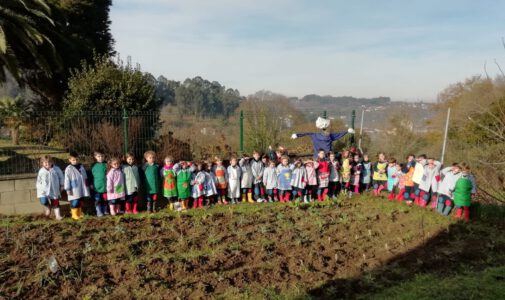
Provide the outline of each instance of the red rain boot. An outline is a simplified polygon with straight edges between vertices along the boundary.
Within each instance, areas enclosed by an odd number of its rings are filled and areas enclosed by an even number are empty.
[[[197,199],[193,199],[193,209],[196,209],[198,206],[198,197]]]
[[[433,195],[431,201],[432,201],[431,204],[431,209],[436,210],[437,206],[437,196]]]
[[[384,188],[384,185],[380,185],[378,188],[377,193],[379,196],[381,192]]]
[[[455,216],[453,216],[457,219],[458,219],[462,218],[462,214],[463,210],[462,208],[456,208]]]
[[[138,210],[137,206],[138,204],[138,197],[136,196],[134,197],[133,208],[133,212],[134,214],[138,214],[139,213]]]
[[[283,197],[284,198],[284,202],[289,202],[289,194],[291,193],[285,193]]]
[[[131,214],[132,212],[132,203],[126,202],[125,205],[125,209],[126,207],[125,212],[127,214]]]
[[[470,207],[466,206],[463,208],[464,212],[464,220],[468,222],[470,219]]]
[[[405,190],[403,189],[402,188],[396,198],[398,202],[400,202],[404,201],[404,196]]]
[[[373,190],[373,195],[376,196],[378,196],[378,190],[376,189]]]
[[[322,202],[322,195],[318,194],[317,196],[318,198],[318,202]]]
[[[416,204],[419,206],[421,206],[422,198],[424,194],[424,193],[422,190],[419,195],[419,196],[416,197]]]
[[[354,191],[355,194],[359,194],[359,185],[356,185]]]
[[[390,192],[390,194],[388,198],[390,201],[393,201],[395,198],[394,192]]]
[[[328,188],[324,188],[326,189],[323,189],[322,200],[324,201],[327,197],[328,192]]]
[[[198,208],[202,208],[203,206],[203,196],[200,196],[198,200]]]

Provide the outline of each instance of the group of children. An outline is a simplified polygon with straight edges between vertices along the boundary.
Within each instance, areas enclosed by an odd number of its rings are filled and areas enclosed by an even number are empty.
[[[162,196],[168,201],[170,209],[181,211],[216,204],[235,204],[241,201],[251,203],[260,202],[321,201],[343,194],[350,196],[372,190],[374,195],[379,196],[384,191],[389,191],[389,199],[414,203],[423,207],[429,205],[447,216],[455,205],[457,217],[469,218],[469,206],[476,187],[467,164],[455,164],[442,170],[440,163],[423,155],[416,157],[409,155],[406,163],[398,163],[393,159],[387,160],[383,153],[379,153],[377,162],[372,163],[367,155],[361,156],[354,148],[341,154],[320,150],[315,159],[289,161],[289,157],[278,152],[263,156],[256,150],[250,158],[246,153],[239,159],[234,156],[226,167],[218,156],[212,160],[194,162],[180,161],[176,163],[171,156],[164,157],[162,167],[156,163],[156,154],[153,150],[144,153],[145,162],[140,171],[136,164],[134,154],[126,154],[123,161],[116,157],[110,158],[106,164],[104,153],[94,152],[95,162],[92,166],[89,175],[79,162],[77,153],[70,152],[69,164],[63,173],[47,155],[41,158],[41,167],[37,180],[37,195],[48,217],[52,208],[57,219],[61,219],[59,203],[63,189],[67,194],[73,220],[82,218],[83,199],[91,196],[94,201],[97,216],[138,213],[139,194],[142,189],[148,212],[155,212],[158,197]]]
[[[37,196],[44,207],[45,215],[49,216],[53,209],[56,219],[61,220],[60,206],[61,192],[65,190],[70,206],[72,219],[79,219],[83,218],[82,208],[84,199],[93,196],[97,216],[103,216],[107,214],[115,215],[123,212],[123,206],[128,213],[138,213],[137,204],[140,181],[139,172],[132,154],[126,154],[125,159],[126,163],[122,164],[119,158],[113,157],[106,163],[104,154],[100,152],[95,152],[96,161],[91,169],[92,180],[89,180],[87,171],[79,161],[78,153],[70,152],[68,159],[69,163],[64,172],[55,164],[50,156],[43,156],[40,160],[42,166],[38,173],[36,185]]]
[[[409,205],[415,204],[421,207],[429,207],[446,216],[455,208],[455,218],[463,218],[468,221],[470,217],[470,207],[472,199],[475,195],[477,189],[474,177],[470,174],[470,168],[468,164],[464,162],[460,163],[454,163],[450,166],[442,169],[442,164],[433,158],[427,158],[426,155],[420,155],[416,157],[413,155],[408,155],[406,163],[398,163],[394,158],[387,161],[384,154],[380,153],[378,156],[378,160],[373,166],[373,191],[374,195],[379,195],[383,189],[389,191],[389,200],[394,201],[394,200],[403,201]]]

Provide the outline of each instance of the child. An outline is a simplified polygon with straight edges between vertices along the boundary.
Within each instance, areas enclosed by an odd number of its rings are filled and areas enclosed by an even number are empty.
[[[126,208],[125,210],[127,214],[132,214],[130,213],[138,214],[138,192],[140,188],[140,178],[138,168],[135,164],[135,158],[133,154],[129,152],[125,156],[126,164],[122,165],[122,170],[125,182],[126,204],[125,203]]]
[[[351,185],[349,193],[349,198],[351,198],[353,192],[357,194],[361,193],[360,192],[360,188],[361,168],[360,157],[358,153],[353,156],[353,160],[351,164]]]
[[[275,151],[273,150],[272,146],[269,146],[268,160],[273,161],[277,164],[281,164],[282,158],[287,152],[285,148],[281,146],[278,146]]]
[[[70,204],[72,219],[76,220],[83,218],[82,210],[81,205],[81,199],[85,197],[89,197],[90,195],[86,182],[88,177],[84,168],[79,162],[78,154],[73,151],[69,153],[69,164],[65,170],[64,179],[64,189],[66,190]]]
[[[396,186],[397,182],[396,172],[397,174],[396,160],[393,158],[391,158],[388,163],[387,172],[387,188],[390,194],[389,196],[389,200],[391,201],[395,199],[395,195],[394,190]]]
[[[230,161],[230,167],[229,165],[227,169],[228,179],[228,195],[231,200],[232,204],[236,204],[239,202],[240,196],[240,187],[241,169],[237,164],[237,158],[233,157]]]
[[[274,191],[278,187],[277,182],[277,172],[276,168],[275,161],[269,161],[268,166],[264,171],[263,176],[263,184],[266,190],[267,195],[269,203],[270,202],[275,202]]]
[[[113,216],[120,212],[120,206],[119,201],[125,198],[125,191],[124,178],[123,174],[120,169],[121,163],[118,158],[112,157],[109,162],[109,170],[107,174],[106,188],[107,194],[107,199],[109,203],[109,207],[110,213]]]
[[[204,166],[202,162],[198,162],[196,165],[196,169],[193,175],[191,182],[192,187],[193,209],[200,208],[204,207],[203,206],[203,202],[205,194],[205,185],[206,175],[204,170]]]
[[[215,159],[216,165],[214,168],[213,172],[215,176],[216,180],[216,187],[218,191],[218,198],[219,196],[218,203],[220,204],[222,203],[226,205],[227,203],[226,199],[228,179],[228,175],[226,171],[226,169],[223,165],[223,162],[221,158],[217,157]]]
[[[422,154],[417,157],[412,178],[412,179],[414,183],[414,188],[415,204],[419,205],[421,200],[420,197],[421,191],[419,187],[420,184],[424,173],[424,168],[427,162],[426,159],[426,155]]]
[[[262,188],[263,190],[262,184],[262,180],[263,174],[265,167],[265,165],[261,159],[260,153],[258,151],[254,151],[253,154],[253,159],[251,162],[251,168],[254,180],[253,181],[253,188],[254,198],[257,202],[261,202],[260,203],[264,201],[263,197]]]
[[[189,208],[189,199],[191,196],[192,192],[191,188],[192,174],[194,170],[194,166],[190,162],[180,161],[179,163],[174,165],[173,169],[176,174],[176,180],[178,196],[179,203],[175,205],[178,211],[185,210]]]
[[[373,182],[374,192],[373,192],[375,196],[379,196],[381,192],[387,185],[388,176],[387,175],[387,168],[388,164],[385,157],[385,154],[381,152],[381,153],[378,154],[378,161],[374,164],[373,169]]]
[[[476,190],[476,186],[473,178],[470,173],[470,167],[465,163],[461,163],[461,177],[457,180],[453,190],[454,202],[456,209],[456,213],[455,218],[461,219],[463,217],[465,221],[469,221],[470,217],[470,208],[472,197]]]
[[[341,187],[340,182],[341,178],[340,173],[341,166],[339,161],[336,158],[336,156],[334,152],[330,152],[329,157],[329,167],[330,171],[329,180],[329,191],[328,195],[332,198],[336,198],[340,192]]]
[[[312,200],[316,198],[315,197],[317,193],[317,175],[316,170],[317,164],[318,163],[311,160],[308,160],[304,162],[306,173],[306,177],[307,181],[304,192],[304,202],[312,202]]]
[[[102,217],[103,215],[108,214],[108,210],[106,202],[106,177],[107,165],[104,160],[105,160],[105,155],[99,151],[94,151],[94,157],[96,162],[92,165],[91,171],[93,179],[93,183],[91,188],[94,192],[94,196],[96,212],[98,217]]]
[[[424,167],[424,173],[419,186],[420,191],[421,189],[419,206],[424,207],[431,201],[436,204],[436,195],[438,188],[438,184],[440,180],[440,171],[441,163],[437,161],[430,157],[427,161],[428,164]],[[433,209],[437,206],[432,206]]]
[[[411,205],[415,198],[415,188],[413,180],[413,177],[415,169],[416,162],[415,157],[413,154],[411,154],[407,156],[407,162],[402,170],[402,172],[404,175],[404,183],[405,187],[404,190],[403,197],[406,202],[407,205]]]
[[[145,190],[146,195],[145,195],[147,203],[147,212],[155,212],[156,208],[157,195],[159,190],[159,184],[160,180],[159,175],[158,166],[155,162],[156,152],[149,150],[144,153],[145,165],[144,163],[143,169],[145,176],[146,181]]]
[[[269,162],[268,155],[264,154],[261,159],[263,164],[265,168],[269,165]],[[264,198],[266,194],[266,189],[264,185],[262,183],[261,192],[261,196]]]
[[[163,180],[163,195],[167,200],[169,204],[169,209],[173,211],[174,204],[177,200],[178,195],[177,191],[176,178],[176,174],[173,168],[173,156],[166,156],[164,160],[164,165],[161,169],[160,173]]]
[[[247,154],[243,154],[243,157],[240,159],[239,164],[241,171],[242,176],[241,181],[242,198],[242,202],[246,202],[253,203],[255,202],[252,196],[252,186],[255,178],[254,177],[251,166],[249,157]]]
[[[290,201],[292,170],[293,167],[289,165],[289,160],[288,156],[282,156],[281,160],[281,164],[277,165],[278,182],[279,198],[280,202],[288,202]]]
[[[306,171],[301,160],[297,160],[294,165],[294,169],[293,169],[291,182],[293,198],[295,198],[299,202],[301,198],[306,185],[307,180],[306,177]],[[303,202],[308,203],[306,196]]]
[[[216,179],[214,175],[211,171],[213,166],[212,162],[208,162],[205,166],[204,172],[205,174],[204,191],[205,189],[206,205],[208,206],[212,204],[214,204],[214,199],[218,193],[216,187]]]
[[[405,188],[405,175],[402,170],[406,167],[405,166],[402,162],[401,164],[396,164],[396,179],[394,191],[396,194],[396,200],[400,202],[404,200]]]
[[[318,179],[318,201],[320,202],[326,200],[328,192],[329,178],[329,165],[327,160],[326,159],[326,154],[324,150],[320,149],[318,153],[318,157],[317,161],[318,163],[316,169],[317,169]]]
[[[63,173],[59,167],[53,164],[53,160],[50,156],[46,155],[40,158],[41,168],[38,173],[36,184],[37,196],[40,202],[44,207],[44,213],[46,217],[49,217],[51,212],[51,208],[53,209],[56,220],[63,220],[60,211],[59,202],[61,198],[61,191],[64,185],[64,178]]]
[[[438,212],[445,216],[449,215],[451,210],[453,206],[453,196],[452,192],[458,179],[461,177],[460,167],[458,163],[453,163],[452,166],[444,168],[441,172],[443,178],[438,187],[437,208]]]
[[[361,186],[362,191],[365,192],[369,190],[371,182],[372,170],[372,164],[369,159],[369,156],[366,154],[363,155],[363,160],[361,163],[361,176],[360,180]]]
[[[348,190],[350,186],[351,174],[351,162],[349,157],[350,153],[347,149],[343,152],[342,159],[342,177],[343,193],[347,194]]]

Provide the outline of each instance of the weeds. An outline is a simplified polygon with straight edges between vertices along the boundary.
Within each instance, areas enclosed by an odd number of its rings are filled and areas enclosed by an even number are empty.
[[[400,298],[404,295],[418,297],[415,286],[440,280],[445,288],[478,276],[485,292],[476,295],[497,297],[487,287],[500,284],[501,265],[505,264],[505,239],[500,222],[492,223],[501,214],[482,207],[477,210],[482,221],[468,224],[458,223],[427,210],[364,196],[348,199],[341,197],[323,202],[252,205],[218,206],[208,209],[190,210],[184,214],[164,211],[153,214],[98,219],[89,217],[79,222],[68,220],[58,222],[32,217],[0,217],[0,298],[30,298],[35,291],[40,298],[199,298],[284,299],[329,298]],[[50,254],[58,258],[60,270],[52,275],[44,263]],[[414,277],[415,273],[424,273],[429,277]],[[317,294],[318,285],[325,290]],[[449,263],[450,268],[440,268]]]

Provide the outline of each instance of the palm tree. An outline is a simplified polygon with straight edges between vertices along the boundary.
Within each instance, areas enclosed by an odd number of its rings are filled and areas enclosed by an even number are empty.
[[[42,72],[46,75],[50,76],[52,72],[52,66],[54,62],[58,63],[58,60],[55,48],[51,41],[43,32],[49,28],[54,28],[54,23],[50,17],[51,12],[49,6],[42,0],[10,0],[8,1],[1,1],[0,6],[0,82],[5,82],[6,78],[6,72],[10,72],[20,85],[23,85],[23,79],[25,72],[37,73]]]
[[[19,133],[21,125],[25,122],[28,114],[27,113],[29,106],[24,97],[20,96],[15,97],[17,98],[7,97],[0,98],[0,118],[1,122],[0,125],[3,125],[9,129],[12,142],[15,145],[19,145]]]

